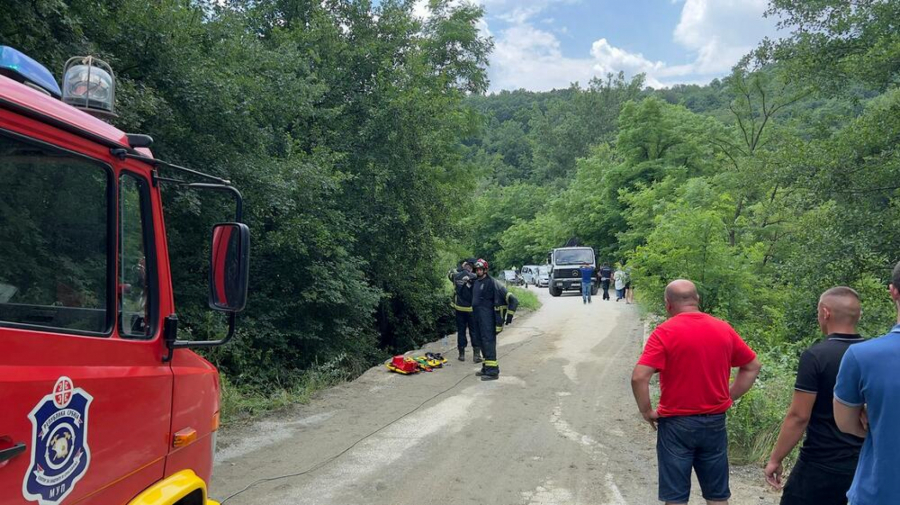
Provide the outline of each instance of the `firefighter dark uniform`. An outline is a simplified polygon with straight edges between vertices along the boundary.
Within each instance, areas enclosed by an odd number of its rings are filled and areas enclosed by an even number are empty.
[[[473,319],[472,296],[472,289],[476,278],[476,274],[461,268],[455,272],[449,273],[449,278],[454,284],[455,292],[454,299],[451,305],[455,310],[458,339],[459,361],[465,361],[465,349],[468,343],[466,335],[467,329],[473,350],[473,362],[481,362],[480,350],[481,346],[476,333]],[[474,260],[468,261],[466,263],[474,264]]]
[[[477,279],[474,285],[472,298],[473,314],[477,334],[480,340],[484,359],[482,370],[476,374],[484,380],[492,380],[498,378],[500,373],[497,357],[497,335],[502,331],[505,324],[510,324],[518,305],[518,300],[502,284],[486,274],[482,277]],[[476,262],[476,270],[482,261]],[[482,262],[486,268],[488,262]]]

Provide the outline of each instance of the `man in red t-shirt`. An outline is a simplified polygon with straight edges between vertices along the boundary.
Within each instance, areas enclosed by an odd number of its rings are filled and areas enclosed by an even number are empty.
[[[699,297],[695,284],[686,280],[676,280],[668,285],[665,292],[666,310],[671,317],[652,333],[633,372],[632,387],[641,414],[657,432],[657,448],[659,475],[659,499],[669,504],[687,504],[690,494],[692,468],[696,471],[703,495],[708,504],[727,504],[730,497],[725,413],[733,402],[749,390],[758,376],[761,366],[754,353],[728,323],[699,311]],[[657,410],[652,408],[649,390],[650,379],[658,371],[660,375],[661,398]],[[740,368],[734,382],[729,385],[732,368]]]

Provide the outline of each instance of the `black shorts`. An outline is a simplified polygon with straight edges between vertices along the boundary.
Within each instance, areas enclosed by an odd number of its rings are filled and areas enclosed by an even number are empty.
[[[827,470],[819,466],[798,460],[789,476],[782,495],[781,505],[846,505],[848,501],[846,495],[853,481],[854,472],[843,473]]]

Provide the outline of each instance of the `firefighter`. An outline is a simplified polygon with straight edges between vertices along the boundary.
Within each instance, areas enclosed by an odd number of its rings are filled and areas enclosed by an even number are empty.
[[[473,314],[476,330],[480,340],[484,357],[482,370],[476,373],[484,381],[499,379],[499,368],[497,358],[497,334],[502,331],[504,324],[511,324],[518,302],[517,298],[509,293],[505,287],[489,275],[489,263],[483,259],[478,259],[475,263],[475,272],[477,276],[474,286],[472,300]]]
[[[458,340],[459,361],[465,361],[465,351],[467,344],[466,332],[467,328],[473,351],[473,362],[478,363],[482,362],[480,350],[480,345],[474,325],[472,303],[472,290],[476,277],[472,270],[476,259],[472,258],[463,261],[456,272],[451,271],[447,277],[454,283],[455,293],[451,306],[455,309]]]

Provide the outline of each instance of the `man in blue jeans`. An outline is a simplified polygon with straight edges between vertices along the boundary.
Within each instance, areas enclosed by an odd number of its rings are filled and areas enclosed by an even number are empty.
[[[671,317],[653,331],[633,372],[632,381],[633,392],[642,416],[656,430],[658,426],[657,447],[659,479],[659,500],[669,504],[687,504],[690,496],[692,469],[696,472],[703,496],[709,504],[727,504],[730,497],[725,413],[735,401],[751,388],[761,368],[755,354],[728,323],[699,311],[699,296],[694,284],[686,280],[676,280],[668,285],[665,292],[666,310]],[[650,379],[659,371],[662,396],[656,411],[652,407],[649,389]],[[740,368],[734,382],[729,385],[732,368]]]
[[[882,505],[900,503],[900,431],[897,427],[900,419],[900,375],[896,372],[900,359],[900,262],[893,269],[889,290],[897,311],[897,323],[889,333],[881,337],[851,346],[843,356],[834,391],[834,416],[838,428],[845,433],[865,438],[852,484],[847,494],[851,505]]]
[[[584,304],[591,303],[591,292],[592,282],[594,274],[594,270],[589,263],[583,263],[579,270],[581,274],[581,289]]]

